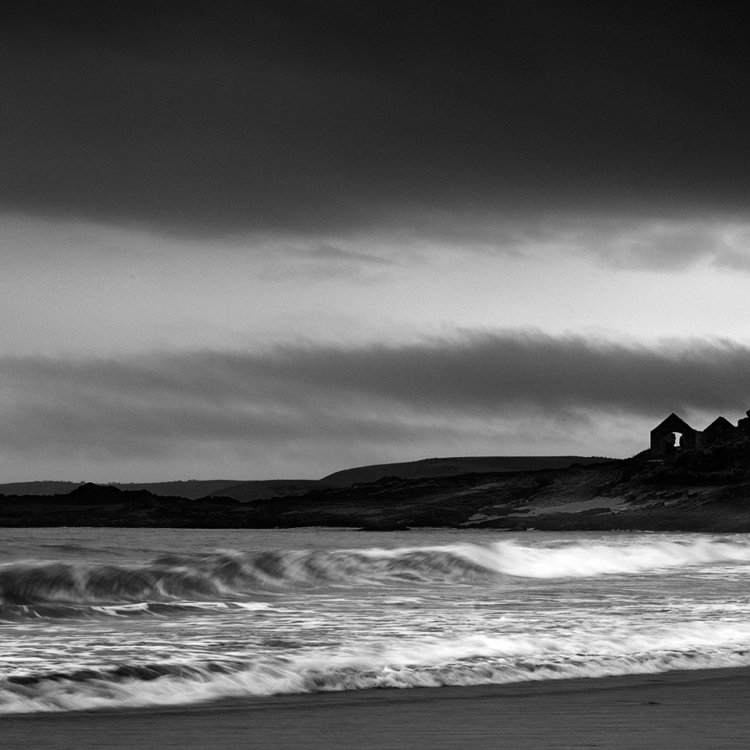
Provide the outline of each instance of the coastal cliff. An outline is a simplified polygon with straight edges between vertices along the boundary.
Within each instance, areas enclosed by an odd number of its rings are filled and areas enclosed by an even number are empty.
[[[750,442],[737,442],[655,459],[647,452],[628,459],[531,471],[480,472],[447,476],[387,477],[346,487],[321,486],[304,494],[261,499],[245,502],[229,497],[214,496],[195,499],[155,495],[147,491],[124,491],[115,487],[85,484],[65,495],[37,496],[0,496],[0,527],[58,526],[229,528],[264,528],[310,526],[339,526],[378,530],[423,526],[435,527],[560,530],[624,530],[750,532]]]

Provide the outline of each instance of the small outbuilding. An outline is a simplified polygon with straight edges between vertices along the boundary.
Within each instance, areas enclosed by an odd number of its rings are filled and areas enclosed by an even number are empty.
[[[701,434],[673,412],[650,432],[650,451],[652,456],[663,456],[670,455],[683,450],[693,450],[699,445]]]
[[[719,443],[735,441],[737,438],[738,432],[738,428],[721,415],[703,430],[702,446],[706,446],[715,445]]]

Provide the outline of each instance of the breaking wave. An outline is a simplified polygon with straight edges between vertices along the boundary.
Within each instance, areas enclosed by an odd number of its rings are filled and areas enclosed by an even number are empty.
[[[275,658],[266,656],[246,661],[187,663],[142,663],[59,672],[15,675],[0,682],[0,714],[189,704],[229,698],[385,688],[406,688],[481,685],[582,677],[591,678],[620,675],[658,673],[667,671],[750,666],[750,655],[746,646],[750,637],[750,625],[736,624],[723,625],[694,623],[653,634],[613,633],[603,636],[581,634],[563,641],[546,637],[473,636],[454,639],[412,641],[329,650],[314,649],[298,655]]]
[[[743,541],[699,539],[682,542],[656,541],[622,546],[580,542],[551,547],[530,547],[507,541],[485,545],[461,544],[451,546],[395,549],[270,551],[258,553],[225,552],[164,556],[147,563],[123,565],[40,561],[15,562],[0,566],[0,619],[73,617],[99,614],[124,616],[158,612],[160,607],[196,607],[195,602],[216,602],[216,606],[231,606],[231,601],[263,592],[332,585],[367,585],[472,582],[502,578],[576,578],[634,574],[660,569],[720,563],[750,561],[750,544]]]

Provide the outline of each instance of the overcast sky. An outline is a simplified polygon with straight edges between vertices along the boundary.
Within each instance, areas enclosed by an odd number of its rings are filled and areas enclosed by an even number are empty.
[[[647,446],[649,428],[675,410],[700,430],[720,413],[735,422],[750,405],[750,26],[729,7],[684,3],[487,1],[162,2],[7,2],[0,12],[0,482],[45,479],[132,481],[202,478],[315,478],[349,466],[447,455],[632,455]]]

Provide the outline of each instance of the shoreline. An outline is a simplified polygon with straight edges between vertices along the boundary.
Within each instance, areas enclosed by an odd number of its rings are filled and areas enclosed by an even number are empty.
[[[479,686],[376,690],[287,695],[151,708],[132,708],[4,715],[0,720],[4,749],[19,750],[43,747],[47,750],[70,750],[81,748],[185,750],[219,747],[229,750],[249,747],[279,750],[305,747],[323,750],[391,750],[408,747],[419,750],[511,748],[515,750],[597,747],[619,749],[654,748],[689,750],[745,748],[750,737],[750,667],[729,668],[592,678],[578,678]]]

